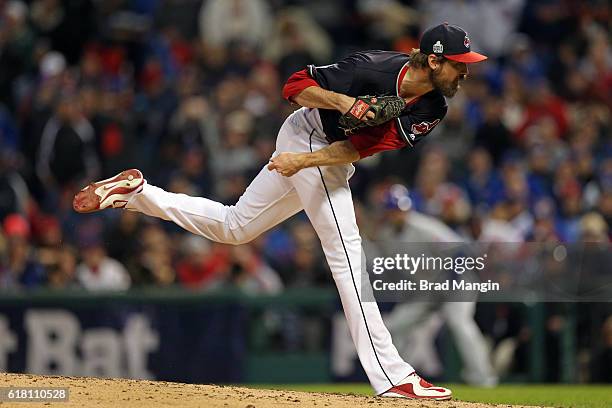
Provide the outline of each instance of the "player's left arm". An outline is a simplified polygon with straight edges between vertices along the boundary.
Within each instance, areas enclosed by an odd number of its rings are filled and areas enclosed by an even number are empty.
[[[337,141],[319,150],[312,152],[296,153],[284,152],[272,158],[268,167],[269,170],[275,170],[283,176],[289,177],[295,174],[299,171],[305,168],[323,166],[339,165],[352,163],[360,159],[359,151],[355,147],[349,140]]]

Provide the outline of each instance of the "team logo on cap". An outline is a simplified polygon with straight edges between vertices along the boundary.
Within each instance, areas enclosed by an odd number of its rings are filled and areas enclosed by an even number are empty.
[[[443,46],[440,41],[439,39],[433,46],[433,52],[436,53],[443,53]]]
[[[464,39],[464,46],[467,48],[471,47],[470,46],[470,40],[468,36],[466,35]]]

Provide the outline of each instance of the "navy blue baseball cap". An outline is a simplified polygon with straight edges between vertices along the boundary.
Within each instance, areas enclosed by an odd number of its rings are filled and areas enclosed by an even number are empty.
[[[430,28],[423,33],[420,42],[420,51],[428,55],[433,54],[444,57],[451,60],[466,63],[476,63],[488,59],[486,56],[470,50],[470,40],[467,32],[458,26],[450,25],[447,22]]]

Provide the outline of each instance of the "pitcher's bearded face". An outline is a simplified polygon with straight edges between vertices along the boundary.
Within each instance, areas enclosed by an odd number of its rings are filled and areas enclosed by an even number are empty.
[[[468,70],[466,64],[448,60],[443,61],[436,69],[431,70],[429,74],[430,80],[434,88],[438,90],[446,97],[452,98],[457,92],[459,88],[459,81],[464,80],[467,76]]]

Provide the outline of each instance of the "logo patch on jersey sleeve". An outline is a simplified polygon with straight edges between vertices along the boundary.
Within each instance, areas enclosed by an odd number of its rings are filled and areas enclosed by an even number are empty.
[[[425,134],[432,130],[440,121],[440,119],[436,119],[436,120],[432,122],[424,121],[417,124],[413,124],[411,127],[411,132],[416,135]]]

